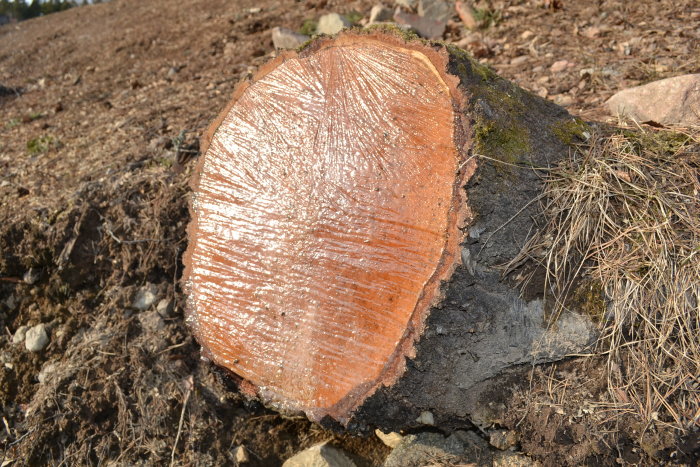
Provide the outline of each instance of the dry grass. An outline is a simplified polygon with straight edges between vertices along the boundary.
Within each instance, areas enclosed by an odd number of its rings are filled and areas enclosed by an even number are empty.
[[[700,429],[700,141],[697,133],[638,128],[595,134],[563,163],[547,172],[542,200],[546,220],[512,264],[520,263],[524,257],[535,260],[546,270],[546,290],[554,318],[565,307],[591,312],[601,325],[600,351],[608,355],[609,388],[620,409],[636,411],[645,422],[666,424],[685,432]]]

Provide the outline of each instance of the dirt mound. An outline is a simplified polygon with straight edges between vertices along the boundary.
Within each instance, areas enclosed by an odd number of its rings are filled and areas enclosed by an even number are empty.
[[[0,403],[4,425],[0,433],[1,458],[31,465],[64,462],[77,465],[104,462],[162,465],[174,458],[178,464],[217,465],[233,463],[235,447],[245,444],[253,465],[276,465],[303,447],[328,439],[352,452],[359,465],[379,465],[389,450],[375,438],[358,438],[326,432],[300,418],[284,418],[246,401],[200,357],[183,321],[180,279],[186,238],[189,161],[198,155],[198,138],[228,99],[236,83],[274,54],[269,29],[277,25],[297,30],[305,20],[331,11],[368,13],[373,1],[186,0],[181,2],[116,0],[0,27],[0,324],[5,331],[0,339]],[[503,74],[529,89],[571,105],[571,109],[596,115],[604,98],[620,86],[684,72],[698,72],[698,33],[691,28],[700,16],[693,2],[656,1],[653,8],[621,1],[564,3],[564,9],[546,8],[541,1],[492,2],[501,14],[489,29],[478,32],[464,44]],[[533,413],[532,397],[541,402],[551,396],[543,386],[538,394],[514,399],[512,427],[532,433],[531,440],[546,439],[548,451],[524,441],[522,447],[550,465],[573,462],[563,454],[574,446],[593,446],[593,435],[578,436],[580,429],[555,410],[547,416]],[[18,328],[41,323],[49,327],[50,343],[41,353],[28,352],[22,343],[11,343]],[[605,434],[596,435],[595,452],[575,458],[593,465],[612,463],[619,454]],[[665,448],[673,461],[676,438],[657,437],[652,451]],[[457,24],[448,26],[448,38],[457,41],[468,35]],[[134,302],[144,289],[150,294],[148,307]],[[561,426],[561,434],[542,427],[553,419]],[[552,73],[553,61],[568,60],[563,71]],[[698,449],[690,437],[681,446]],[[590,392],[603,391],[596,380]],[[525,53],[529,60],[514,60]]]

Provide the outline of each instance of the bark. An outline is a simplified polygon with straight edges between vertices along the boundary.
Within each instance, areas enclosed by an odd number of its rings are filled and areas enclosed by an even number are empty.
[[[504,80],[456,47],[423,41],[393,30],[375,30],[315,40],[301,51],[282,54],[241,87],[207,133],[193,186],[194,194],[185,272],[189,323],[206,356],[235,375],[243,391],[283,411],[303,411],[312,419],[357,430],[410,428],[426,421],[420,414],[429,410],[438,425],[449,428],[470,421],[484,425],[498,421],[498,397],[534,363],[552,361],[582,350],[595,336],[588,318],[567,311],[549,330],[537,287],[521,296],[517,270],[503,279],[501,267],[517,255],[534,224],[542,182],[536,168],[549,166],[568,154],[569,147],[587,128],[563,109]]]

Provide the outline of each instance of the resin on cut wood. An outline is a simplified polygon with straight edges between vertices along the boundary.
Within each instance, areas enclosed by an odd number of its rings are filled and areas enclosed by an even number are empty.
[[[302,410],[317,420],[327,414],[339,420],[378,386],[395,380],[422,324],[422,317],[438,297],[440,279],[445,279],[455,264],[464,204],[459,175],[463,165],[455,145],[455,105],[450,78],[445,72],[445,58],[422,45],[409,46],[396,39],[377,40],[371,36],[345,35],[299,54],[289,53],[267,66],[249,84],[239,89],[224,113],[212,127],[195,183],[185,274],[188,293],[188,321],[208,358],[239,376],[266,401],[287,410]]]

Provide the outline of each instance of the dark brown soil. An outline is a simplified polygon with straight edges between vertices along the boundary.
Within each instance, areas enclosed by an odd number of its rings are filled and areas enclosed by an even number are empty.
[[[168,464],[173,456],[177,465],[231,465],[236,446],[245,445],[254,465],[276,465],[300,449],[327,438],[350,451],[360,465],[379,465],[389,450],[374,437],[361,438],[327,432],[301,418],[284,418],[246,400],[202,359],[182,319],[183,296],[179,284],[186,238],[188,182],[201,133],[224,105],[237,82],[274,54],[268,29],[278,25],[298,29],[305,20],[331,11],[368,13],[373,1],[184,0],[180,2],[116,0],[0,27],[0,327],[0,401],[3,423],[0,427],[0,460],[15,460],[14,465]],[[700,9],[696,1],[509,1],[492,2],[501,19],[488,28],[468,36],[457,21],[449,27],[448,40],[460,42],[506,77],[589,118],[607,118],[601,104],[617,89],[663,77],[700,71],[699,34]],[[698,449],[697,437],[676,438],[671,431],[650,431],[632,421],[613,419],[606,407],[585,401],[605,400],[605,374],[594,362],[584,361],[537,369],[532,390],[527,383],[509,403],[513,416],[503,424],[521,432],[521,449],[548,465],[612,465],[622,463],[694,462],[688,453]],[[21,325],[49,324],[51,340],[45,351],[35,354],[12,342],[12,335]],[[173,300],[173,312],[163,316],[130,308],[137,289],[155,283],[159,297]],[[573,64],[555,73],[550,65],[563,59]]]

